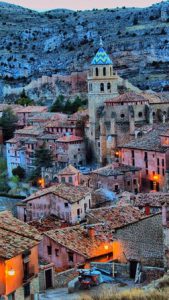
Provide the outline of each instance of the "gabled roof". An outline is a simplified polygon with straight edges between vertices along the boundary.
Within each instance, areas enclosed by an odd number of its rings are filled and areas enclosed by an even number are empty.
[[[74,186],[70,184],[64,183],[60,183],[48,188],[46,188],[35,193],[30,196],[24,200],[23,199],[23,203],[39,198],[48,194],[52,194],[57,196],[67,201],[72,204],[73,203],[77,202],[82,199],[88,194],[91,193],[91,189],[83,186]]]
[[[98,237],[96,233],[96,236],[92,238],[88,235],[87,231],[83,226],[77,225],[78,226],[74,226],[56,230],[51,230],[47,232],[45,232],[45,236],[46,235],[57,243],[65,247],[71,251],[75,252],[81,255],[86,258],[90,258],[95,257],[100,255],[98,250],[100,246],[102,246],[106,239],[104,235]],[[102,250],[102,254],[104,254],[104,252],[109,252],[105,250],[103,246]]]
[[[112,61],[107,54],[103,48],[101,47],[96,54],[91,63],[91,65],[112,65],[113,63]]]
[[[41,237],[36,229],[21,221],[12,216],[11,212],[5,211],[4,212],[0,212],[0,258],[7,259],[9,259],[16,256],[20,254],[26,250],[30,249],[35,246],[40,242],[41,238]]]
[[[58,175],[74,175],[79,173],[79,172],[75,167],[70,164],[71,165],[69,165],[59,172]]]

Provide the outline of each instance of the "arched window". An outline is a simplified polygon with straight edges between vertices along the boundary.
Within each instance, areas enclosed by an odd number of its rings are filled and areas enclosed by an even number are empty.
[[[110,92],[111,88],[111,83],[107,83],[107,90],[109,90]]]
[[[99,76],[99,71],[97,67],[95,70],[96,76]]]
[[[103,92],[104,92],[104,83],[101,83],[100,86],[100,91]]]
[[[103,70],[103,76],[106,76],[106,67],[104,67]]]
[[[112,67],[110,67],[110,77],[112,74]]]
[[[138,114],[139,117],[142,117],[143,115],[142,111],[141,113],[140,111]]]

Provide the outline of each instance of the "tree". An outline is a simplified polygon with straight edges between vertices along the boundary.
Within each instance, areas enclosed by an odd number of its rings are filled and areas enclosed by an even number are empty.
[[[41,177],[41,169],[44,168],[48,168],[53,166],[53,159],[52,152],[48,149],[47,149],[45,144],[42,144],[37,150],[36,148],[35,155],[35,169],[33,173],[33,177],[31,178],[36,178]]]
[[[10,107],[8,107],[3,111],[2,116],[0,119],[0,125],[2,128],[3,132],[3,136],[4,142],[12,138],[15,130],[17,127],[17,123],[18,119],[16,115],[14,113]]]
[[[56,100],[51,107],[51,112],[63,112],[64,108],[64,97],[63,95],[59,95]]]
[[[35,102],[26,95],[25,90],[23,90],[20,96],[20,98],[15,101],[15,104],[18,104],[24,106],[35,105]]]
[[[12,170],[12,174],[15,176],[18,176],[20,180],[24,179],[25,177],[25,170],[21,167],[20,166],[16,167],[16,168]]]

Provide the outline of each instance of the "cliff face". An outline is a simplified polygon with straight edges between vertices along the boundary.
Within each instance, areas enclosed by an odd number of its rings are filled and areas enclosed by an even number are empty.
[[[102,35],[105,49],[111,54],[115,68],[121,76],[142,89],[152,89],[156,91],[169,91],[169,2],[163,2],[144,9],[132,8],[110,9],[87,11],[81,11],[75,12],[67,10],[55,10],[43,13],[36,12],[16,6],[0,2],[0,101],[6,95],[5,91],[14,88],[22,88],[44,75],[51,76],[54,74],[68,74],[74,71],[86,70],[98,47],[99,41],[99,36]]]

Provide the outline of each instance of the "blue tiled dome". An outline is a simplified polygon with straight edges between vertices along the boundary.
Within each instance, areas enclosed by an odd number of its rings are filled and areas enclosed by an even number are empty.
[[[113,63],[112,61],[107,54],[103,48],[101,47],[96,54],[91,63],[91,65],[112,65]]]

